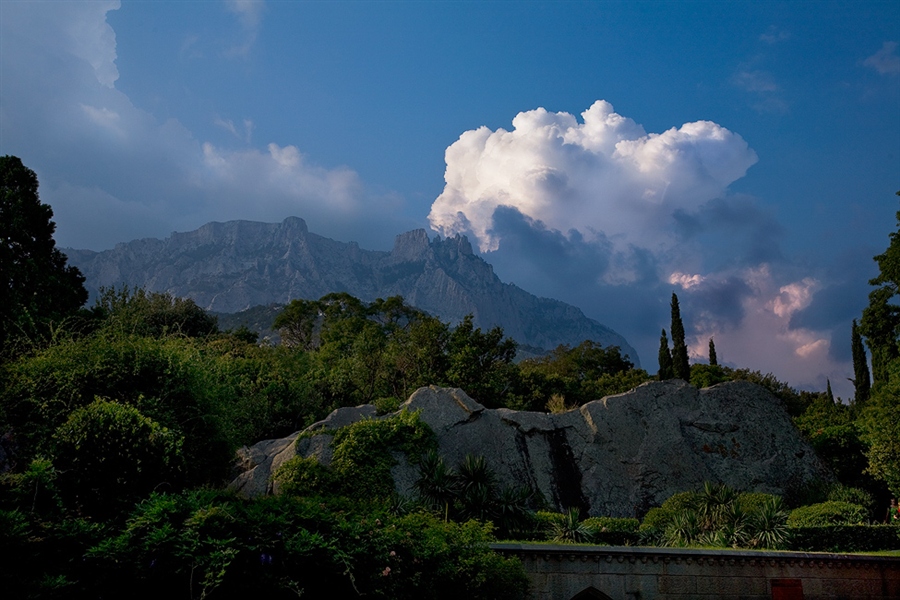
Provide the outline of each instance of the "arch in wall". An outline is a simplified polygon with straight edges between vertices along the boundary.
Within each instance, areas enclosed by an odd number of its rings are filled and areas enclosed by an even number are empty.
[[[612,600],[612,598],[596,589],[592,586],[590,586],[583,590],[574,596],[573,596],[571,600]]]

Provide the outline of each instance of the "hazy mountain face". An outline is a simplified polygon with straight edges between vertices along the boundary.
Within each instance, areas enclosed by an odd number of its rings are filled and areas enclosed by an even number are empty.
[[[189,297],[208,310],[227,313],[273,303],[287,303],[296,298],[317,299],[330,292],[347,292],[365,301],[401,294],[408,303],[454,324],[471,312],[476,327],[487,328],[500,325],[506,334],[524,345],[547,349],[563,344],[575,345],[588,338],[604,345],[618,345],[638,367],[638,355],[622,336],[584,315],[578,308],[558,301],[534,296],[513,285],[501,283],[490,265],[474,254],[466,236],[430,240],[423,228],[398,235],[390,252],[362,250],[355,242],[343,243],[311,233],[302,219],[293,217],[276,224],[244,221],[212,222],[192,232],[176,233],[164,240],[143,239],[121,244],[108,251],[67,250],[70,264],[77,266],[87,278],[86,286],[93,295],[102,286],[132,286]]]

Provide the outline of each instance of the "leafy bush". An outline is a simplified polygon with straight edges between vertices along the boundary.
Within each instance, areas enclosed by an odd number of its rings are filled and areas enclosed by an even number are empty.
[[[775,495],[759,492],[745,492],[740,494],[737,501],[743,511],[748,512],[752,512],[759,511],[769,503],[780,499],[780,497]]]
[[[562,522],[563,518],[562,513],[540,510],[531,514],[530,519],[530,526],[527,534],[522,537],[525,539],[530,540],[545,541],[549,539],[549,536],[555,524]]]
[[[333,472],[328,468],[324,466],[314,457],[295,456],[282,464],[273,474],[276,493],[282,493],[295,496],[326,495],[333,493],[337,488],[339,484]]]
[[[403,452],[411,463],[415,464],[425,452],[436,447],[436,439],[430,427],[420,420],[418,412],[402,411],[387,418],[362,420],[337,430],[332,441],[334,452],[331,467],[344,486],[343,492],[349,496],[357,497],[361,495],[388,499],[394,492],[394,482],[389,470],[397,463],[392,452]]]
[[[388,499],[394,495],[394,484],[390,469],[397,463],[393,453],[403,452],[411,463],[419,462],[423,454],[437,446],[434,434],[428,426],[420,420],[418,412],[402,411],[386,418],[361,420],[335,431],[331,444],[334,450],[331,464],[326,468],[313,458],[296,457],[284,463],[274,475],[274,479],[283,492],[296,495],[323,494],[331,493],[356,498],[373,498]]]
[[[147,337],[163,337],[167,335],[181,335],[189,337],[204,337],[218,333],[218,325],[216,317],[210,315],[196,304],[192,299],[175,297],[171,293],[149,292],[141,288],[132,291],[126,286],[119,290],[112,288],[102,289],[94,310],[106,317],[105,327],[132,335]]]
[[[690,365],[690,382],[694,387],[701,388],[710,387],[719,383],[731,380],[730,374],[728,373],[727,368],[716,365],[700,364],[699,363]]]
[[[591,539],[592,543],[604,545],[636,545],[639,541],[638,531],[640,523],[639,519],[629,518],[597,517],[589,517],[584,520],[585,525],[595,531]]]
[[[396,599],[433,598],[513,599],[524,598],[527,580],[519,561],[494,554],[487,545],[492,539],[489,526],[471,522],[465,524],[445,523],[427,514],[417,513],[393,518],[381,504],[353,503],[324,499],[308,500],[279,495],[246,502],[219,492],[192,492],[178,495],[154,495],[135,509],[122,531],[94,546],[87,554],[89,561],[79,588],[104,596],[146,597],[183,596],[186,589],[196,598],[214,594],[221,598],[263,597],[278,599],[296,597],[319,599],[365,596]]]
[[[900,549],[900,528],[890,525],[830,525],[819,527],[796,527],[791,530],[790,550],[813,552],[869,552]]]
[[[799,507],[791,511],[788,521],[788,526],[792,528],[805,527],[822,527],[832,525],[844,525],[865,524],[867,520],[867,510],[861,506],[847,502],[833,501]]]
[[[827,500],[830,501],[844,502],[857,505],[863,507],[871,518],[876,507],[876,501],[872,494],[865,490],[859,488],[849,487],[838,484],[833,487],[828,493]]]
[[[110,510],[135,501],[163,483],[178,484],[182,472],[183,458],[182,451],[183,439],[174,432],[146,417],[133,407],[100,399],[85,407],[73,411],[66,422],[58,428],[54,435],[54,461],[59,473],[57,484],[63,497],[75,507],[95,514],[110,515]]]
[[[133,407],[157,423],[184,436],[184,453],[189,476],[197,482],[217,481],[227,475],[232,453],[237,444],[228,439],[229,431],[219,409],[223,401],[217,396],[218,383],[210,377],[192,340],[177,338],[158,339],[119,335],[99,334],[76,340],[64,340],[44,350],[5,365],[6,385],[0,392],[0,402],[6,410],[4,416],[15,433],[22,457],[29,460],[39,454],[50,455],[53,432],[66,421],[72,411],[90,405],[97,397],[114,399],[119,403]]]
[[[601,516],[602,517],[589,517],[584,520],[585,523],[600,532],[608,531],[611,532],[618,532],[635,533],[639,530],[640,520],[633,518],[621,518]]]

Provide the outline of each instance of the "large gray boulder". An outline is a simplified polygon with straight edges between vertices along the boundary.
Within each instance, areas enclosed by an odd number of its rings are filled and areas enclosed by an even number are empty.
[[[707,481],[724,483],[736,489],[781,494],[831,476],[793,425],[779,400],[760,386],[746,382],[729,382],[700,390],[680,380],[646,383],[627,393],[606,397],[565,413],[555,414],[487,409],[458,389],[431,387],[418,389],[400,408],[421,411],[421,417],[436,433],[440,452],[449,464],[457,464],[468,454],[483,455],[505,486],[527,485],[558,509],[577,507],[592,515],[635,516],[678,492],[697,488]],[[242,471],[231,487],[248,496],[277,492],[271,481],[271,472],[294,455],[314,456],[326,466],[331,461],[331,431],[361,418],[376,418],[373,407],[368,406],[335,410],[326,420],[307,428],[305,435],[261,442],[239,452]],[[400,456],[392,474],[398,491],[409,495],[419,473]]]

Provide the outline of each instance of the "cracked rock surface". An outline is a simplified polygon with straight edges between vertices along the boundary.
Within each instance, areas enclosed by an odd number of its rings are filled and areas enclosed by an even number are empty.
[[[799,434],[779,400],[762,387],[746,382],[730,382],[699,390],[680,380],[646,383],[629,392],[596,400],[561,415],[485,408],[459,389],[431,387],[418,389],[400,408],[421,411],[421,418],[436,432],[440,452],[448,464],[457,465],[468,454],[483,455],[503,486],[529,486],[559,510],[575,506],[592,515],[635,516],[678,492],[699,488],[707,481],[724,483],[738,490],[783,494],[817,479],[832,477]],[[230,486],[248,497],[275,492],[269,476],[281,463],[297,454],[315,457],[326,466],[331,460],[330,431],[360,419],[377,418],[371,406],[338,409],[321,422],[281,440],[265,440],[238,452],[239,475]],[[402,457],[392,471],[397,491],[410,496],[419,472]]]

